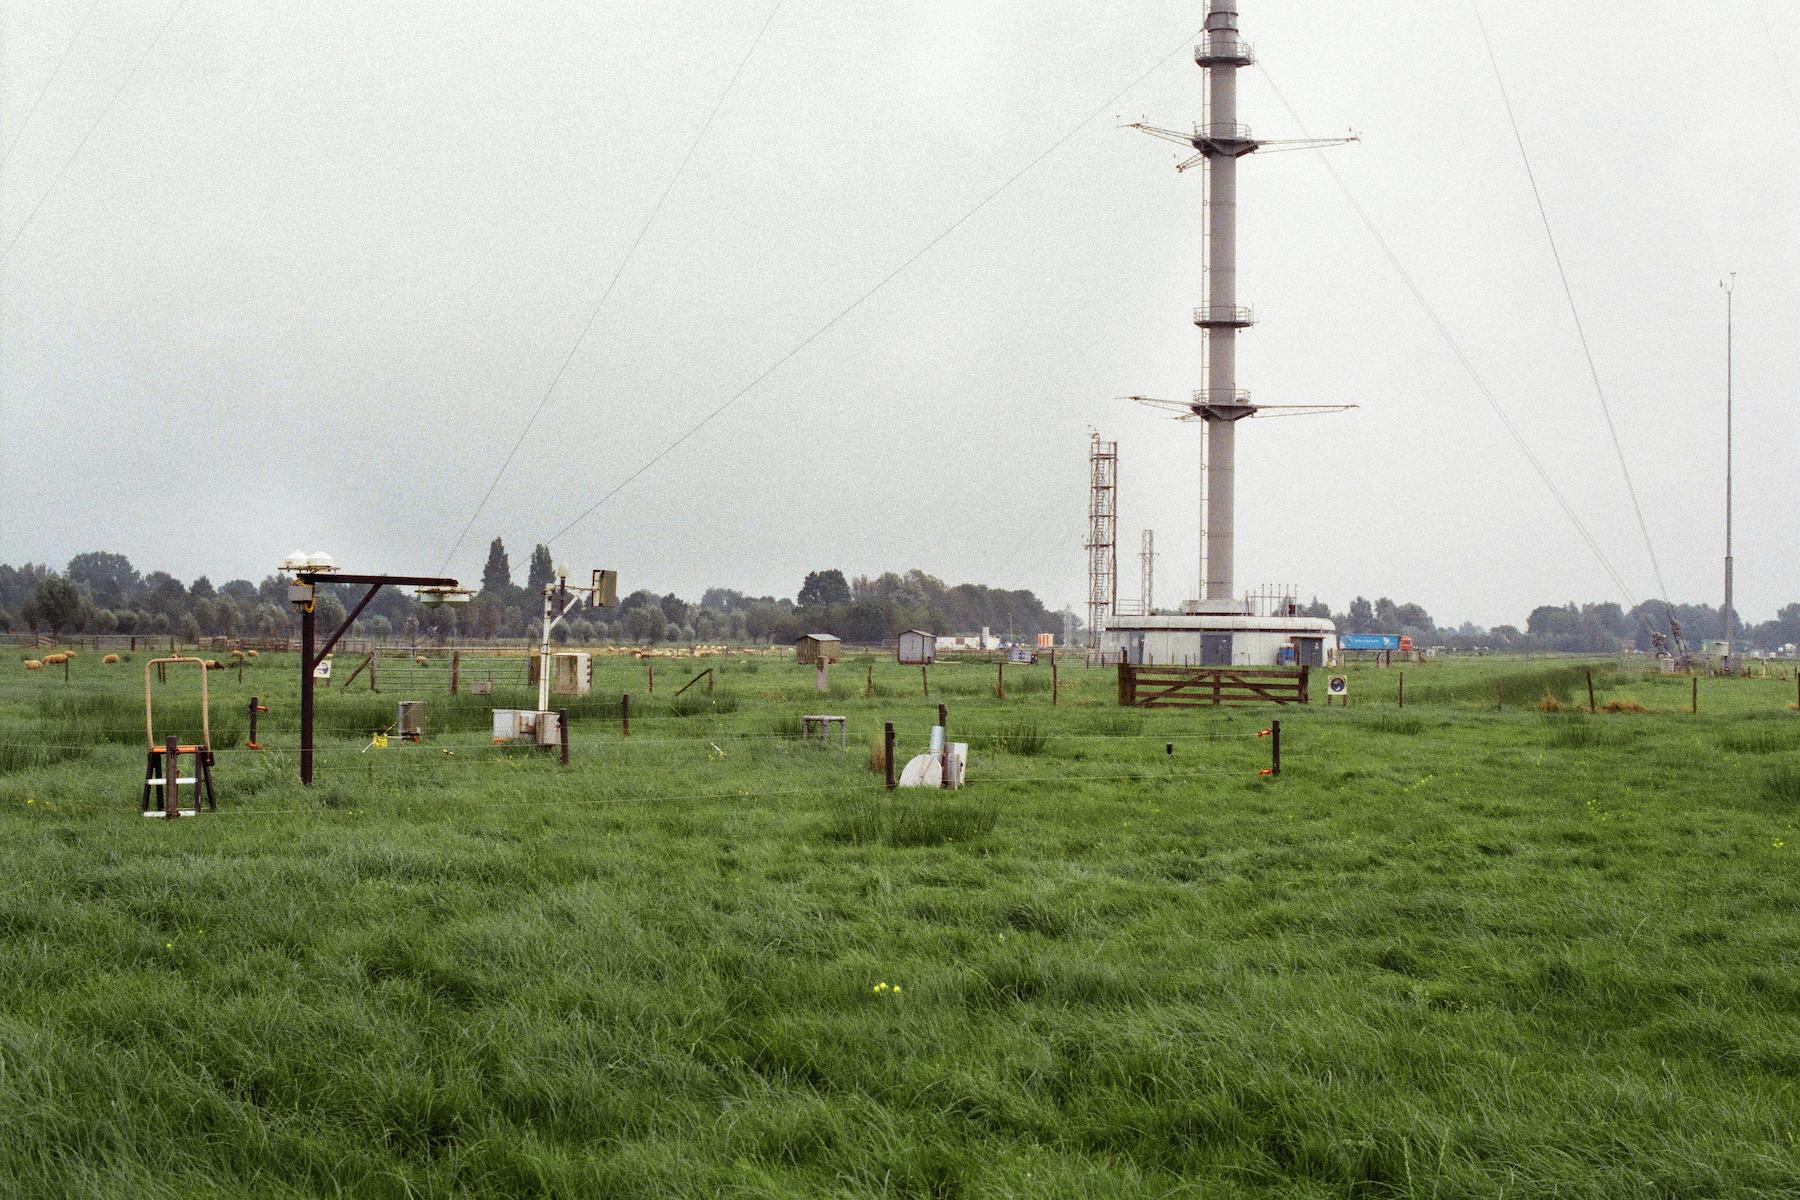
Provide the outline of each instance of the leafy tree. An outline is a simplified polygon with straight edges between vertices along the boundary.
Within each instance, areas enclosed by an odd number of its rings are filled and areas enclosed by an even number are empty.
[[[63,577],[51,576],[38,583],[32,602],[37,620],[47,627],[53,638],[81,621],[83,595],[75,585]]]
[[[539,543],[533,549],[528,568],[527,590],[534,596],[541,595],[542,589],[555,580],[555,572],[548,546]]]
[[[634,642],[659,641],[666,633],[669,622],[659,606],[641,606],[632,609],[624,614],[624,623],[628,635]]]
[[[797,598],[797,604],[801,607],[818,607],[849,603],[852,598],[849,586],[842,571],[837,568],[807,573]]]
[[[719,587],[711,587],[704,592],[701,599],[701,607],[718,612],[728,613],[746,610],[749,604],[749,598],[741,591]]]
[[[510,562],[501,538],[496,537],[491,544],[487,560],[483,570],[482,581],[482,590],[502,592],[512,587]]]
[[[246,606],[253,605],[259,598],[257,586],[244,579],[234,579],[220,586],[219,591],[220,595],[229,597],[239,604]]]
[[[318,592],[315,608],[315,626],[321,641],[337,630],[346,618],[347,613],[341,601],[334,594],[322,589]]]
[[[212,598],[216,592],[208,577],[201,574],[188,589],[191,596],[198,598]]]
[[[1363,633],[1372,631],[1375,626],[1375,615],[1374,608],[1366,598],[1358,596],[1351,603],[1342,623],[1344,632]]]
[[[122,606],[133,596],[140,584],[140,577],[126,556],[107,552],[86,552],[72,557],[65,575],[70,581],[87,592],[97,604],[108,607]]]
[[[184,585],[173,576],[165,572],[153,571],[144,577],[141,605],[149,611],[168,617],[173,623],[186,613],[188,593]]]
[[[671,624],[682,625],[688,622],[693,607],[673,593],[669,593],[661,598],[658,604],[665,616]]]

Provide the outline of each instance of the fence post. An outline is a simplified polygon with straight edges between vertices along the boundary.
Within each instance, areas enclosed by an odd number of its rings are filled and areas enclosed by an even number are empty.
[[[1503,690],[1501,682],[1497,681],[1495,686],[1496,692],[1496,711],[1502,710],[1503,706]]]
[[[1586,670],[1586,681],[1589,700],[1589,708],[1590,714],[1596,713],[1596,702],[1592,669]]]
[[[70,661],[65,655],[63,662],[65,679],[65,683],[70,682]]]
[[[895,729],[892,722],[885,722],[884,727],[884,756],[886,788],[891,791],[897,787],[896,781],[894,755],[895,751]]]
[[[1279,777],[1281,771],[1281,722],[1277,719],[1271,722],[1271,775]]]
[[[179,817],[178,778],[178,750],[176,738],[172,735],[166,738],[163,767],[164,771],[164,784],[165,818],[172,819]]]
[[[867,665],[867,676],[865,690],[865,697],[873,697],[873,663],[872,658]]]
[[[1056,652],[1052,647],[1050,658],[1050,663],[1052,675],[1052,701],[1054,707],[1058,704],[1058,666]]]
[[[630,697],[628,693],[622,695],[620,709],[622,725],[622,736],[629,738],[630,732]]]
[[[1404,672],[1403,670],[1398,673],[1398,707],[1404,709]]]
[[[996,695],[998,699],[1005,699],[1004,680],[1004,668],[1005,664],[1004,660],[1000,660],[997,664],[997,674]]]
[[[1691,715],[1697,715],[1698,709],[1698,677],[1694,676],[1691,681],[1692,685]]]
[[[650,695],[654,695],[654,663],[650,661],[647,665],[647,689]]]
[[[449,693],[456,696],[459,692],[460,672],[460,650],[453,650],[451,656]]]
[[[560,765],[565,767],[569,765],[570,755],[569,709],[558,709],[559,723],[560,753]]]
[[[923,695],[929,697],[928,665],[921,663],[921,674]]]

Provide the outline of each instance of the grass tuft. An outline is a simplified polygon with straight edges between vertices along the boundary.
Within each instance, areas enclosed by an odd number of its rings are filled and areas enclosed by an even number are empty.
[[[946,791],[926,788],[871,797],[859,796],[840,802],[824,830],[826,840],[851,845],[885,845],[900,849],[973,841],[994,830],[999,810],[995,800],[971,797],[959,791]]]
[[[1800,808],[1800,767],[1784,765],[1775,769],[1764,777],[1761,794],[1765,802],[1787,808]]]
[[[1022,756],[1036,756],[1044,753],[1048,746],[1048,735],[1044,729],[1035,723],[1023,723],[989,735],[984,741],[988,747],[997,751]]]
[[[1640,702],[1634,698],[1624,697],[1609,701],[1601,706],[1602,711],[1612,714],[1637,713],[1645,713],[1649,710]]]

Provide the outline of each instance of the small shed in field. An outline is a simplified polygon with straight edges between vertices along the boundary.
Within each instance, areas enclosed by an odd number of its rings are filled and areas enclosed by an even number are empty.
[[[929,664],[935,661],[936,636],[930,632],[915,629],[905,631],[898,636],[898,662],[903,665],[920,665]]]
[[[796,661],[803,664],[835,663],[840,660],[842,644],[840,639],[834,635],[815,633],[800,636],[796,642]]]

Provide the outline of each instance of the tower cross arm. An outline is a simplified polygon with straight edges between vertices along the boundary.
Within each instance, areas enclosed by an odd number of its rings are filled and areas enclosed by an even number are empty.
[[[1342,137],[1327,138],[1270,139],[1259,142],[1259,153],[1277,153],[1288,151],[1331,148],[1361,142],[1360,134],[1352,132]]]

